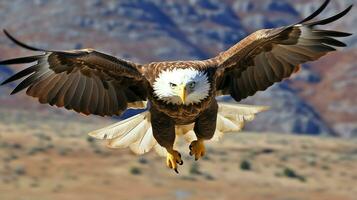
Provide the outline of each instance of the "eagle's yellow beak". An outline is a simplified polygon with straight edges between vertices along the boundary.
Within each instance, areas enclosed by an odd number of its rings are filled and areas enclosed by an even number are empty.
[[[180,85],[179,88],[179,95],[183,103],[185,103],[186,99],[186,85]]]

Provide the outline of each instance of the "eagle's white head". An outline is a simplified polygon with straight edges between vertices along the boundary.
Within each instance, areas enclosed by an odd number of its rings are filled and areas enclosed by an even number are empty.
[[[179,104],[183,104],[187,105],[191,104],[198,103],[204,99],[209,96],[210,85],[207,74],[202,71],[199,71],[191,68],[187,68],[183,69],[177,68],[177,69],[162,71],[156,79],[153,85],[154,93],[159,99],[165,101],[166,103]]]

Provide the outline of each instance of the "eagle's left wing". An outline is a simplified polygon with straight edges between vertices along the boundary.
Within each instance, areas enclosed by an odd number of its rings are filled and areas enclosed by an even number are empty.
[[[329,52],[337,50],[333,47],[343,47],[347,45],[333,38],[350,36],[351,34],[342,32],[327,30],[321,30],[316,28],[317,25],[324,25],[337,20],[342,17],[350,11],[352,5],[339,14],[323,20],[310,22],[315,17],[327,6],[330,0],[326,0],[322,6],[310,16],[298,23],[289,26],[272,29],[268,29],[260,30],[250,35],[226,51],[217,56],[214,60],[216,60],[219,74],[216,87],[218,95],[222,95],[229,94],[237,101],[253,95],[258,91],[263,91],[273,84],[291,76],[291,75],[299,70],[299,65],[306,62],[316,60]]]
[[[145,106],[143,102],[147,100],[146,78],[142,74],[142,65],[121,59],[90,49],[73,50],[65,51],[56,51],[39,49],[25,44],[12,37],[8,32],[4,31],[9,38],[18,45],[31,50],[44,52],[43,54],[0,61],[0,65],[22,64],[33,63],[33,65],[17,73],[6,80],[1,84],[4,84],[24,78],[13,91],[12,95],[27,88],[27,94],[38,99],[40,103],[46,103],[71,110],[88,115],[93,114],[103,116],[119,115],[129,107]]]

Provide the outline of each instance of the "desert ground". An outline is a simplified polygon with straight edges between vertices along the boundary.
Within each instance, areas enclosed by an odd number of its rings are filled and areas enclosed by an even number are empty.
[[[78,200],[115,199],[123,200],[128,199],[162,200],[167,199],[189,200],[194,199],[205,199],[294,200],[352,200],[357,198],[357,140],[325,137],[296,136],[288,134],[266,133],[227,133],[220,142],[212,142],[208,144],[206,157],[196,162],[188,154],[188,143],[181,147],[185,165],[179,167],[180,175],[165,167],[165,159],[152,152],[142,156],[135,155],[128,150],[117,150],[107,149],[104,142],[89,138],[86,133],[115,122],[114,120],[95,117],[84,117],[80,115],[46,108],[40,112],[31,112],[31,109],[13,109],[9,107],[0,107],[0,200],[53,200],[74,199]]]

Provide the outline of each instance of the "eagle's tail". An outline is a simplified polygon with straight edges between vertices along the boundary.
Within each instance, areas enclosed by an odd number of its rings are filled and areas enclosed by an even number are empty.
[[[129,147],[135,154],[144,154],[154,148],[159,155],[166,156],[166,149],[159,145],[153,136],[150,120],[150,114],[148,110],[144,112],[136,115],[107,127],[89,133],[90,136],[98,139],[107,140],[108,142],[107,146],[110,148],[125,148]],[[219,102],[219,108],[217,118],[217,124],[215,133],[212,140],[217,141],[222,137],[225,132],[229,132],[240,131],[243,127],[245,122],[253,120],[257,113],[267,110],[269,107],[261,106],[256,106],[236,104]],[[179,126],[176,127],[176,134],[179,136],[183,136],[189,143],[197,138],[196,137],[192,129],[194,125],[190,124],[191,125]]]

